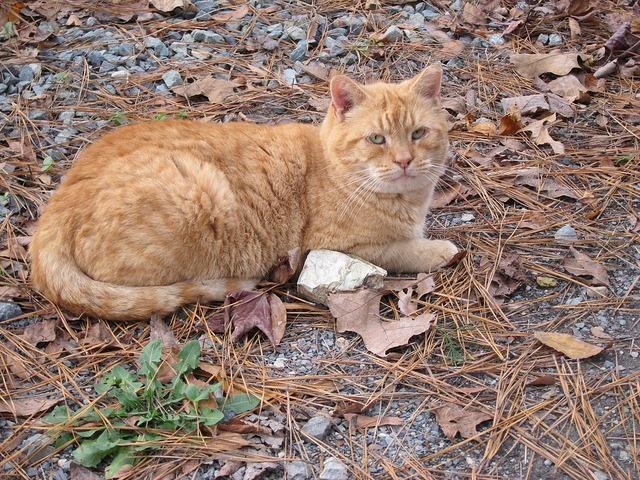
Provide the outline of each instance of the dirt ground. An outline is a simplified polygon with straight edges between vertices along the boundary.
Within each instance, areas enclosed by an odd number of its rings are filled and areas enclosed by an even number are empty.
[[[339,71],[362,81],[404,79],[433,62],[443,63],[443,100],[451,125],[451,164],[428,220],[428,236],[451,239],[468,252],[459,263],[434,275],[435,288],[417,302],[421,310],[436,315],[433,327],[383,358],[368,352],[357,333],[337,333],[329,310],[300,298],[293,284],[266,286],[286,303],[287,329],[277,349],[259,332],[234,341],[205,327],[220,306],[189,306],[166,321],[180,344],[198,338],[205,359],[225,386],[246,389],[262,399],[261,406],[241,418],[252,428],[242,432],[163,432],[153,451],[117,478],[348,479],[640,479],[639,438],[640,226],[640,2],[607,0],[434,2],[368,0],[270,1],[197,0],[67,1],[4,1],[0,8],[0,416],[0,478],[78,479],[104,478],[104,462],[93,468],[93,478],[73,462],[74,441],[54,444],[55,428],[42,418],[55,405],[76,409],[96,402],[95,382],[114,364],[134,365],[152,333],[148,322],[120,324],[68,316],[29,289],[28,244],[41,208],[82,147],[118,125],[148,119],[184,118],[208,121],[319,122],[328,103],[328,78]],[[595,349],[581,356],[561,333],[586,342]],[[398,308],[394,294],[384,299],[388,312]]]

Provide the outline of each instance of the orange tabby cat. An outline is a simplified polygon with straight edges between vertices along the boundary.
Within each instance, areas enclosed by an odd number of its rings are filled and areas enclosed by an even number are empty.
[[[332,103],[321,127],[298,124],[267,126],[244,123],[215,124],[187,121],[166,121],[126,126],[113,131],[87,148],[65,177],[43,215],[31,245],[33,286],[50,300],[71,311],[108,319],[142,319],[154,314],[165,314],[188,302],[221,300],[228,290],[252,288],[286,252],[299,245],[304,250],[323,248],[352,253],[392,271],[415,272],[429,271],[446,264],[458,250],[451,242],[423,239],[424,221],[436,182],[443,171],[448,143],[447,128],[439,102],[441,70],[435,64],[409,80],[396,84],[379,83],[363,86],[343,76],[334,77],[330,85]]]

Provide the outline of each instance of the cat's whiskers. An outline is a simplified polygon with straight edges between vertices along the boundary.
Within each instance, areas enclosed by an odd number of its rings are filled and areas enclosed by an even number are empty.
[[[362,198],[369,193],[375,191],[371,188],[376,185],[377,179],[371,176],[367,176],[367,180],[359,186],[354,191],[350,193],[340,211],[338,217],[338,219],[340,222],[350,209],[355,202]]]

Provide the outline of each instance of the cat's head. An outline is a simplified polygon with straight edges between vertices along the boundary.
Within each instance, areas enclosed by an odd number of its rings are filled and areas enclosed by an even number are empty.
[[[334,77],[331,82],[331,104],[321,130],[324,147],[337,169],[336,175],[340,175],[339,181],[382,193],[402,193],[425,189],[435,183],[444,170],[448,146],[447,125],[439,100],[442,72],[439,65],[431,65],[413,78],[397,84],[380,83],[362,85],[342,75]]]

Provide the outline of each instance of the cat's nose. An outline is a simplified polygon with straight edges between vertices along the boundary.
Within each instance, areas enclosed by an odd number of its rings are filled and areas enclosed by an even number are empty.
[[[413,160],[413,157],[409,152],[397,155],[396,155],[393,161],[398,165],[404,169],[406,169]]]

